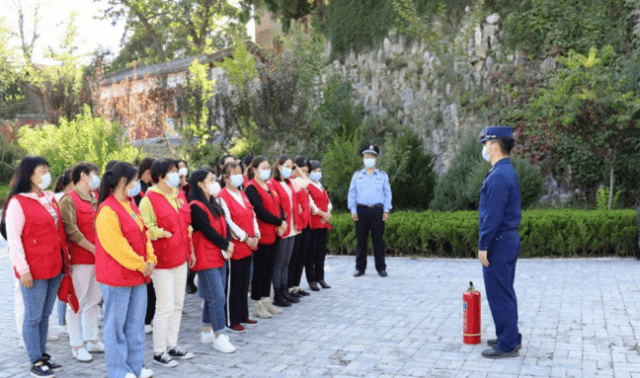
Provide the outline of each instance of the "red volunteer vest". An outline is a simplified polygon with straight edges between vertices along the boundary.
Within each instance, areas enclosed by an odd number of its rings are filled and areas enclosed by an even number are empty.
[[[251,181],[247,176],[243,175],[243,188],[245,188],[246,189],[250,182]]]
[[[98,237],[96,237],[96,247],[95,264],[96,280],[103,284],[116,287],[130,287],[137,286],[150,281],[141,272],[130,270],[124,267],[114,259],[102,246]],[[146,227],[141,231],[135,220],[112,194],[100,204],[97,214],[106,206],[110,208],[117,214],[122,233],[135,253],[147,260],[146,247],[147,244]],[[133,208],[137,217],[141,216],[137,208]]]
[[[221,249],[204,236],[201,231],[195,231],[192,236],[194,248],[196,256],[196,264],[190,269],[193,271],[200,271],[208,269],[214,269],[221,268],[224,264],[224,258],[222,255]],[[211,226],[214,230],[225,238],[227,237],[227,225],[223,214],[216,218],[214,217],[205,204],[198,201],[192,201],[191,205],[195,204],[203,210],[207,215]]]
[[[305,188],[294,194],[296,198],[297,204],[296,211],[294,220],[299,232],[309,226],[311,214],[310,206],[309,193],[308,189]]]
[[[321,211],[326,212],[328,208],[330,201],[328,193],[324,187],[320,191],[315,185],[311,184],[308,187],[311,197],[316,205]],[[330,224],[325,221],[321,216],[317,215],[311,215],[310,224],[311,229],[320,229],[325,228],[331,230],[332,228]]]
[[[255,236],[253,217],[254,217],[253,207],[250,203],[244,192],[240,191],[239,192],[243,200],[245,207],[239,204],[225,186],[218,194],[218,197],[222,198],[225,202],[230,213],[230,216],[234,223],[244,231],[251,237]],[[244,242],[243,242],[234,238],[231,240],[234,245],[234,251],[231,260],[239,260],[251,256],[252,252],[248,245]]]
[[[283,181],[290,188],[292,195],[291,202],[289,196],[282,185],[282,182],[278,181],[273,178],[271,178],[267,183],[271,189],[277,193],[277,199],[285,215],[285,219],[287,224],[287,229],[285,235],[289,235],[291,231],[289,228],[291,224],[292,217],[294,217],[294,213],[293,209],[297,209],[297,202],[294,189],[291,183],[287,180]],[[294,218],[294,223],[296,228],[300,231],[296,223],[296,219]]]
[[[63,266],[64,253],[66,253],[66,237],[58,204],[54,199],[51,203],[56,212],[58,220],[57,225],[49,211],[37,200],[19,194],[14,197],[20,205],[23,211],[26,221],[22,232],[21,239],[25,252],[26,260],[32,276],[34,280],[43,280],[50,279],[57,276],[62,272]],[[15,277],[19,279],[20,276],[14,267]]]
[[[150,190],[146,195],[155,211],[157,226],[173,234],[170,238],[162,238],[152,241],[154,252],[158,260],[156,269],[171,269],[179,266],[189,260],[191,252],[190,249],[191,242],[188,229],[191,222],[191,217],[189,205],[183,194],[179,190],[177,199],[179,207],[177,212],[163,195]]]
[[[280,219],[280,209],[277,197],[277,193],[263,189],[253,178],[249,183],[248,186],[254,186],[260,196],[264,209],[276,217]],[[268,245],[276,242],[277,230],[277,226],[262,221],[258,218],[257,220],[261,237],[258,243]]]
[[[77,225],[80,231],[88,241],[95,245],[96,234],[95,225],[95,215],[96,213],[91,203],[82,199],[75,190],[72,190],[67,193],[74,201],[76,208],[76,213]],[[72,265],[78,265],[82,264],[87,265],[91,265],[95,264],[95,256],[89,251],[67,238],[67,243]]]

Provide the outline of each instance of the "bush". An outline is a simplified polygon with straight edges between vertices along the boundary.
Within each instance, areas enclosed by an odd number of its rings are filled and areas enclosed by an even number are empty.
[[[429,206],[431,210],[450,211],[468,210],[473,209],[473,202],[468,200],[467,185],[469,174],[474,169],[482,162],[482,145],[474,138],[469,138],[464,144],[458,154],[453,160],[449,169],[446,173],[441,176],[436,185],[434,192],[434,197]]]
[[[380,168],[388,174],[393,197],[393,208],[399,210],[426,210],[433,196],[436,177],[433,167],[433,157],[424,151],[423,143],[415,132],[406,129],[397,137],[391,136],[386,138],[382,151]]]
[[[75,164],[82,161],[91,162],[103,169],[108,161],[115,159],[132,162],[139,156],[139,151],[126,143],[125,131],[118,124],[109,122],[100,117],[93,118],[89,105],[85,105],[82,114],[77,115],[74,119],[69,121],[64,118],[60,118],[60,126],[45,125],[34,128],[24,127],[20,129],[18,142],[29,154],[40,155],[48,160],[54,177]]]
[[[362,159],[359,153],[361,147],[360,134],[359,130],[344,138],[336,137],[327,148],[326,153],[322,162],[323,166],[323,184],[326,188],[329,194],[334,209],[338,211],[347,211],[347,196],[353,174],[363,166]]]
[[[511,157],[512,163],[516,172],[520,186],[521,198],[521,207],[527,208],[537,203],[543,192],[543,180],[540,171],[535,167],[523,159],[518,157]],[[482,160],[470,174],[468,178],[466,196],[467,194],[467,202],[472,204],[472,209],[477,209],[479,203],[481,188],[487,174],[491,168],[491,164]]]
[[[635,210],[561,210],[528,210],[522,212],[522,221],[519,228],[521,239],[521,257],[578,257],[611,255],[618,256],[634,256],[637,246],[637,219]],[[399,254],[448,257],[473,257],[477,256],[478,228],[478,212],[466,211],[451,213],[428,211],[423,212],[394,212],[386,223],[385,238],[387,251]],[[355,224],[351,219],[350,214],[336,214],[331,221],[334,230],[330,232],[328,248],[331,253],[355,254]]]

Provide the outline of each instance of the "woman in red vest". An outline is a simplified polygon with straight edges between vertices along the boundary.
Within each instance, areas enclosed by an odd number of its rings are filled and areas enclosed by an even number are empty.
[[[154,362],[167,367],[177,366],[175,359],[189,359],[195,356],[191,353],[185,351],[178,346],[178,339],[184,301],[187,276],[189,265],[195,263],[195,257],[189,233],[189,227],[191,223],[191,213],[187,199],[179,189],[180,179],[176,160],[160,159],[152,164],[151,175],[155,185],[149,189],[140,203],[140,211],[148,229],[158,263],[152,277],[156,298],[156,310],[153,322]]]
[[[252,161],[250,169],[248,173],[251,180],[245,189],[245,193],[254,209],[258,223],[260,236],[258,248],[253,254],[254,271],[251,286],[251,296],[255,304],[256,315],[262,318],[269,318],[273,314],[278,314],[283,311],[274,307],[269,298],[273,270],[275,259],[275,246],[277,236],[286,233],[287,224],[281,211],[276,195],[269,187],[266,182],[271,176],[271,168],[266,156],[256,156]],[[276,303],[283,306],[291,306],[287,301]]]
[[[287,230],[281,236],[276,245],[276,254],[274,266],[273,279],[272,277],[275,293],[274,304],[282,303],[286,306],[289,303],[299,303],[300,299],[291,295],[288,291],[288,277],[289,265],[293,251],[295,237],[301,230],[299,227],[300,220],[297,215],[298,204],[296,193],[308,186],[308,181],[306,176],[299,168],[295,167],[292,160],[287,156],[281,156],[276,162],[273,178],[269,180],[268,184],[272,191],[276,192],[279,204],[283,211],[287,225]],[[293,181],[289,179],[292,176],[294,168],[301,179]]]
[[[23,336],[26,350],[32,365],[30,371],[33,377],[54,377],[54,371],[60,370],[61,366],[53,361],[46,351],[48,323],[62,276],[64,259],[67,252],[64,229],[59,208],[53,193],[45,190],[52,184],[48,161],[38,155],[24,158],[17,169],[17,180],[9,195],[6,219],[6,227],[9,252],[15,276],[20,280],[25,309],[23,325]]]
[[[257,249],[260,237],[259,228],[253,207],[244,192],[238,189],[243,185],[243,177],[240,165],[234,162],[225,164],[222,172],[225,186],[218,194],[217,198],[224,211],[226,220],[232,232],[234,249],[230,262],[227,277],[227,324],[234,332],[244,332],[244,326],[253,326],[258,322],[250,319],[247,300],[248,290],[251,277],[252,252]]]
[[[324,281],[324,263],[326,255],[327,237],[328,230],[332,229],[330,224],[331,218],[332,205],[327,192],[320,182],[322,175],[322,167],[319,161],[310,161],[310,175],[311,183],[308,188],[310,196],[310,206],[312,215],[310,221],[310,247],[309,254],[305,268],[306,276],[311,289],[315,291],[319,290],[317,283],[327,290],[330,286]]]
[[[201,335],[201,343],[213,344],[213,348],[224,353],[230,353],[235,351],[235,347],[230,343],[228,337],[222,333],[225,327],[225,295],[226,261],[235,253],[234,246],[231,242],[231,235],[225,219],[223,210],[218,203],[214,201],[213,193],[217,186],[213,172],[203,169],[198,169],[192,174],[190,183],[191,187],[189,196],[192,215],[193,241],[196,258],[196,263],[192,268],[198,275],[200,288],[199,293],[204,299],[203,319],[204,329]]]
[[[157,262],[147,231],[135,203],[129,199],[135,196],[139,190],[137,170],[133,165],[125,162],[117,162],[102,176],[96,221],[95,268],[97,281],[101,284],[105,307],[104,321],[105,359],[109,378],[148,378],[154,375],[152,371],[144,367],[145,340],[144,331],[144,320],[146,309],[146,286]]]
[[[288,280],[288,290],[291,295],[297,298],[304,296],[309,296],[310,294],[299,287],[301,280],[302,274],[306,261],[310,244],[310,227],[309,222],[311,216],[309,194],[308,188],[305,187],[295,193],[298,208],[295,209],[295,222],[300,232],[295,238],[291,260],[289,265]],[[306,177],[309,173],[309,158],[302,156],[295,157],[295,164]],[[298,170],[293,172],[294,182],[304,180],[298,176]]]
[[[71,175],[74,185],[74,189],[68,192],[60,201],[60,206],[62,218],[65,228],[72,268],[71,274],[75,291],[80,307],[77,313],[67,306],[66,316],[71,347],[73,357],[82,362],[89,362],[93,360],[89,352],[104,352],[104,344],[99,341],[98,316],[99,309],[98,305],[102,298],[102,294],[98,283],[95,278],[95,216],[98,200],[93,193],[100,185],[100,179],[97,166],[85,163],[80,163],[73,167]]]

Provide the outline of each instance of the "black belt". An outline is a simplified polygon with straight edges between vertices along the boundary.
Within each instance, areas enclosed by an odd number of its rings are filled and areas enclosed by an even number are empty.
[[[378,208],[382,208],[384,206],[381,204],[377,204],[369,206],[365,205],[361,205],[359,204],[356,206],[361,207],[368,209]]]

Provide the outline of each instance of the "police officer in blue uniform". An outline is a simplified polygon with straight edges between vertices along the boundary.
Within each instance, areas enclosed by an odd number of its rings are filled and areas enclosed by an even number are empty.
[[[365,168],[358,171],[353,175],[348,194],[348,207],[356,224],[357,245],[356,250],[356,267],[355,278],[364,275],[367,262],[367,238],[370,230],[374,247],[375,267],[381,277],[387,277],[385,258],[385,247],[383,238],[385,223],[389,217],[389,213],[392,208],[392,195],[388,175],[384,172],[376,168],[377,158],[379,154],[379,147],[374,144],[369,144],[361,150]]]
[[[517,230],[521,220],[521,198],[518,178],[509,156],[514,144],[512,129],[508,127],[488,127],[479,141],[484,144],[482,156],[493,165],[482,186],[479,207],[479,228],[478,257],[483,266],[483,273],[487,297],[496,329],[497,339],[486,341],[490,348],[482,352],[482,356],[488,358],[516,357],[521,346],[521,335],[518,329],[517,299],[514,288],[515,269],[520,249],[520,237]]]

